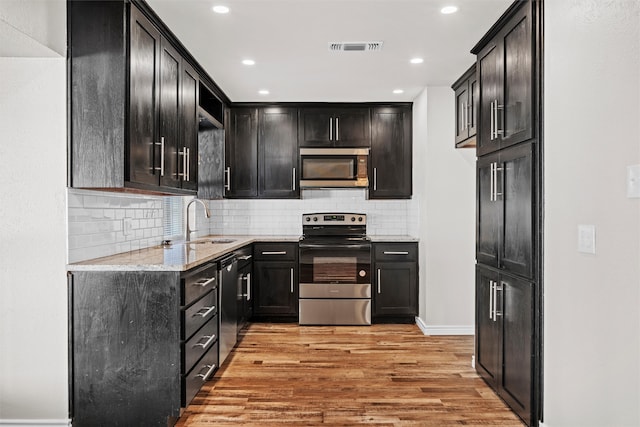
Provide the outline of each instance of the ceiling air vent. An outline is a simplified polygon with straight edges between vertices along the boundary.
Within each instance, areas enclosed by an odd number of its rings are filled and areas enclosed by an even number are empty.
[[[380,51],[382,48],[384,42],[375,41],[371,42],[329,42],[329,51],[335,52],[342,51]]]

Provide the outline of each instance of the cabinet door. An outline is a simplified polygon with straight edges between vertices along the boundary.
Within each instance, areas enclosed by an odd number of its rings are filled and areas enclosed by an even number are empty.
[[[497,387],[498,383],[500,360],[500,334],[502,318],[496,311],[496,300],[498,295],[499,273],[479,266],[476,269],[476,313],[475,358],[476,370],[482,378],[494,387]]]
[[[181,145],[188,150],[186,161],[183,160],[186,170],[182,170],[182,189],[197,190],[198,178],[198,161],[199,157],[198,142],[198,120],[197,115],[199,82],[199,78],[194,69],[183,60],[182,63],[181,88]]]
[[[503,94],[503,106],[501,111],[499,127],[500,132],[501,146],[505,147],[528,140],[533,137],[533,68],[532,15],[526,4],[511,20],[509,25],[503,30],[500,41],[503,46]]]
[[[367,108],[351,108],[338,110],[334,113],[334,139],[336,147],[369,147],[371,144],[371,125],[370,110]]]
[[[469,86],[468,81],[462,84],[455,92],[455,104],[456,108],[455,117],[455,143],[456,145],[466,140],[469,136],[469,117],[468,119],[469,111]]]
[[[296,277],[297,269],[295,264],[291,262],[270,262],[256,261],[254,264],[255,284],[253,288],[255,292],[254,299],[254,313],[256,316],[265,315],[282,315],[289,316],[298,314],[298,289]]]
[[[376,280],[374,285],[373,302],[373,316],[413,316],[417,315],[417,267],[415,262],[381,262],[375,264]]]
[[[156,107],[158,103],[160,51],[161,37],[158,31],[135,7],[131,7],[130,35],[130,87],[129,110],[129,163],[129,181],[144,184],[158,185],[160,177],[160,140],[157,136],[158,111]]]
[[[299,120],[298,139],[300,147],[327,147],[332,146],[333,142],[334,127],[333,118],[333,111],[325,108],[303,108],[299,110]]]
[[[502,82],[501,63],[501,46],[494,42],[488,45],[478,54],[477,61],[477,76],[479,80],[478,121],[480,127],[477,137],[477,155],[480,156],[499,149],[499,134],[496,134],[496,114],[500,112],[495,105],[500,105],[502,93],[501,88]]]
[[[259,111],[259,131],[258,140],[259,162],[258,166],[259,178],[258,183],[259,187],[258,195],[262,198],[299,198],[297,167],[298,152],[297,145],[297,110],[293,108],[264,108]]]
[[[520,146],[514,147],[501,151],[500,158],[500,167],[498,171],[498,198],[503,200],[502,224],[502,240],[500,255],[500,267],[506,270],[527,277],[533,277],[533,264],[534,242],[533,236],[534,224],[534,202],[533,151],[532,143]]]
[[[182,162],[178,155],[178,150],[181,150],[179,125],[180,119],[180,72],[181,58],[177,51],[167,42],[163,40],[161,44],[160,69],[160,83],[159,110],[160,114],[159,129],[159,135],[163,151],[160,158],[161,165],[160,186],[180,188],[180,177],[179,160],[181,166]]]
[[[499,158],[497,154],[479,158],[477,162],[477,177],[476,181],[477,189],[476,194],[477,200],[476,217],[476,258],[479,263],[495,267],[499,267],[499,255],[501,238],[502,216],[502,198],[496,195],[497,181],[497,173],[496,169],[499,165]]]
[[[499,384],[500,395],[509,405],[529,426],[530,424],[533,390],[533,376],[532,378],[534,340],[535,296],[534,285],[527,281],[504,275],[501,276],[499,291],[503,322],[501,343],[502,347],[502,369]]]
[[[373,199],[378,198],[410,198],[412,193],[412,151],[411,128],[411,109],[407,107],[385,107],[381,108],[374,108],[372,114],[372,141],[370,154],[369,197]]]
[[[257,108],[238,108],[230,110],[229,117],[229,124],[226,129],[227,133],[225,154],[226,160],[225,164],[227,176],[225,197],[234,198],[252,198],[257,196],[258,180],[257,123]]]
[[[469,114],[468,119],[468,136],[471,137],[476,135],[477,131],[477,102],[479,98],[479,86],[475,72],[468,82],[468,93],[469,97],[468,104],[468,110]]]

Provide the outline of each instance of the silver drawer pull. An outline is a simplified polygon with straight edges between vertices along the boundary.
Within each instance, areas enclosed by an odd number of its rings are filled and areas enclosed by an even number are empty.
[[[204,349],[208,347],[213,341],[215,341],[216,336],[217,335],[213,334],[210,336],[202,336],[201,339],[206,339],[208,340],[204,343],[199,342],[194,345],[193,344],[193,348],[201,346],[199,347],[202,347]]]
[[[204,365],[204,368],[206,368],[209,370],[204,374],[199,374],[195,376],[196,378],[200,377],[204,381],[208,380],[207,379],[216,368],[216,365],[214,364],[210,365]]]
[[[240,256],[239,255],[238,260],[248,260],[252,258],[252,255],[246,255],[244,256]]]
[[[407,251],[384,251],[384,254],[387,255],[407,255],[410,253]]]
[[[211,312],[215,311],[216,307],[215,304],[214,306],[208,307],[204,307],[199,311],[193,315],[193,317],[198,316],[203,317],[203,318],[208,316]],[[207,310],[205,311],[203,313],[203,310]]]
[[[199,281],[192,284],[192,286],[205,287],[216,280],[216,279],[214,276],[213,278],[207,279],[201,279],[206,281],[203,282]]]
[[[288,253],[285,251],[264,251],[263,250],[262,255],[285,255]]]

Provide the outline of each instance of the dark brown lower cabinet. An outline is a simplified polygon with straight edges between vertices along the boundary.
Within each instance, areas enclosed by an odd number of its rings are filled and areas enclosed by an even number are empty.
[[[372,319],[375,323],[392,322],[413,323],[418,313],[418,244],[414,242],[408,243],[398,242],[386,243],[373,243],[373,260],[374,272],[372,292],[373,308]]]
[[[214,373],[218,366],[217,268],[214,263],[186,272],[77,271],[69,274],[70,396],[70,414],[74,426],[94,426],[173,425],[179,416],[181,407],[186,407],[206,380]]]
[[[536,304],[536,288],[533,282],[502,273],[496,270],[478,265],[476,269],[476,325],[475,362],[477,372],[498,394],[527,425],[531,425],[532,419],[531,415],[536,403],[534,400],[536,383],[534,372],[536,361],[536,327],[535,322],[537,309]]]
[[[275,320],[298,321],[298,296],[299,292],[298,277],[298,243],[277,243],[254,243],[254,260],[253,269],[254,273],[253,294],[253,314],[254,318],[266,320],[271,319]]]

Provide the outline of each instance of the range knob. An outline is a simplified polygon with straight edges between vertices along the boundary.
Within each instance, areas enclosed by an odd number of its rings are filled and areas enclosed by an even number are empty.
[[[359,217],[358,220],[360,222],[364,221],[363,220],[363,217]]]
[[[310,217],[306,217],[306,221],[308,222],[312,219]]]
[[[313,217],[313,221],[316,222],[318,221],[318,218],[317,217]]]
[[[356,218],[355,217],[351,217],[351,221],[354,222],[356,221]]]

